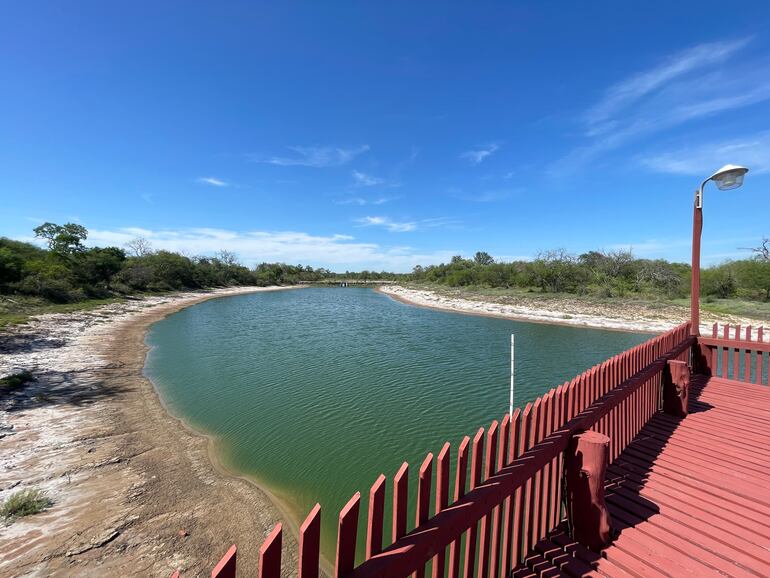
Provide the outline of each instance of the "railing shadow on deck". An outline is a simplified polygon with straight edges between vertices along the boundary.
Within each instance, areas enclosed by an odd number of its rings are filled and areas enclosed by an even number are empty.
[[[643,495],[656,463],[684,418],[664,414],[658,407],[633,438],[617,456],[612,456],[605,484],[605,498],[611,515],[613,542],[621,538],[624,532],[647,522],[661,512],[658,502]],[[569,575],[601,573],[607,561],[602,551],[592,551],[576,542],[570,535],[569,521],[564,521],[534,546],[519,566],[510,573],[513,578],[552,575],[548,572],[559,573],[569,565]],[[709,411],[714,406],[701,402],[699,398],[708,380],[708,376],[693,376],[690,389],[688,414]],[[600,399],[596,405],[604,403]]]

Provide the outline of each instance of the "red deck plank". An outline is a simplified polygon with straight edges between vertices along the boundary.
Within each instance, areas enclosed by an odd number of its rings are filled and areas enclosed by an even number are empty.
[[[717,377],[707,378],[698,376],[693,379],[689,415],[682,420],[657,412],[607,470],[607,500],[618,535],[611,546],[599,555],[582,548],[559,528],[535,546],[515,575],[558,576],[770,576],[770,461],[770,387]]]

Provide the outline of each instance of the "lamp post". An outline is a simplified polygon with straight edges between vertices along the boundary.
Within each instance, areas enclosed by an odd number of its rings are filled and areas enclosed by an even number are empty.
[[[693,224],[692,263],[691,306],[691,335],[700,335],[699,328],[700,324],[699,315],[700,269],[700,255],[701,237],[703,221],[702,210],[703,191],[706,184],[710,181],[714,181],[719,190],[729,190],[737,188],[743,184],[744,176],[749,169],[741,166],[728,164],[703,181],[699,188],[695,193]]]

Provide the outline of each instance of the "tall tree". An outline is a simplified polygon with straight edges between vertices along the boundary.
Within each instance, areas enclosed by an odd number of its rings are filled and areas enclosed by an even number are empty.
[[[128,250],[130,254],[136,257],[142,257],[152,253],[152,247],[150,242],[146,239],[142,237],[138,237],[126,243],[125,246]]]
[[[475,252],[474,259],[475,263],[479,265],[490,265],[494,263],[493,257],[488,253],[483,251]]]
[[[36,237],[46,239],[50,250],[61,255],[69,256],[84,251],[85,247],[82,242],[87,238],[88,232],[86,228],[78,224],[68,223],[61,225],[47,222],[42,225],[35,228],[34,230]]]

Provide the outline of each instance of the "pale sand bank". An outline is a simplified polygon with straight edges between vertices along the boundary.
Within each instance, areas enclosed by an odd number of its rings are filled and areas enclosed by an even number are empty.
[[[399,286],[382,286],[379,291],[400,301],[413,305],[460,313],[491,316],[523,321],[626,331],[660,333],[689,320],[689,309],[678,306],[649,307],[642,303],[632,303],[602,304],[567,298],[547,301],[514,296],[507,296],[494,300],[468,293],[461,296],[444,295],[428,290],[407,288]],[[701,333],[709,336],[714,322],[757,326],[770,326],[770,321],[737,317],[730,315],[716,315],[705,312],[701,315]]]
[[[194,433],[165,411],[152,384],[142,374],[147,349],[143,338],[151,323],[185,307],[211,298],[279,288],[237,288],[146,298],[83,312],[40,316],[28,324],[0,334],[0,377],[22,370],[30,370],[38,380],[17,393],[0,399],[0,501],[21,488],[43,488],[55,502],[50,510],[0,527],[0,576],[169,576],[174,569],[183,568],[185,577],[206,576],[231,543],[239,544],[239,569],[246,575],[256,575],[257,546],[278,521],[288,521],[268,494],[247,481],[225,473],[217,465],[210,439]],[[297,546],[292,532],[284,532],[284,556],[288,568],[296,568]]]

